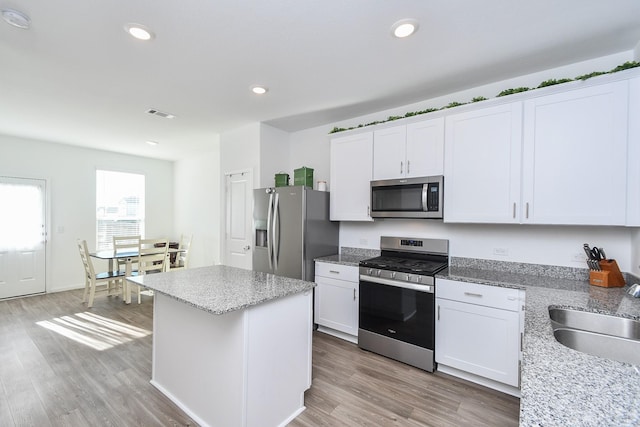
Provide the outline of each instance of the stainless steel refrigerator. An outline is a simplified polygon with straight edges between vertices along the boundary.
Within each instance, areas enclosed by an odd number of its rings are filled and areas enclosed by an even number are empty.
[[[329,192],[316,191],[304,186],[287,186],[285,187],[267,188],[254,190],[253,226],[254,238],[253,270],[272,273],[282,276],[310,281],[314,281],[314,257],[338,254],[339,234],[339,223],[329,221]]]

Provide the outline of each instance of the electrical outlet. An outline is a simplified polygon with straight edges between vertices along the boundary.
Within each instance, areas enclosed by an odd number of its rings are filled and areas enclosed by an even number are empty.
[[[494,255],[503,256],[508,256],[509,252],[508,248],[502,247],[497,247],[493,249],[493,253]]]

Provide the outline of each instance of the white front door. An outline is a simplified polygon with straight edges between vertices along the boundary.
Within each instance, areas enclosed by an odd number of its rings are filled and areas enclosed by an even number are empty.
[[[45,213],[45,180],[0,177],[0,199],[2,203],[0,210],[0,299],[45,292],[45,244],[46,240]]]
[[[252,207],[253,183],[251,170],[242,172],[232,173],[227,174],[225,186],[226,192],[226,222],[225,257],[224,264],[229,266],[252,270],[252,253],[251,249],[252,241]]]

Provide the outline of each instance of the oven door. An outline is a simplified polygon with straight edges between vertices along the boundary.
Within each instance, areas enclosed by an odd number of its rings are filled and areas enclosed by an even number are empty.
[[[433,350],[435,338],[435,308],[434,287],[430,285],[420,285],[379,278],[361,277],[359,284],[359,328],[371,332],[427,349]]]

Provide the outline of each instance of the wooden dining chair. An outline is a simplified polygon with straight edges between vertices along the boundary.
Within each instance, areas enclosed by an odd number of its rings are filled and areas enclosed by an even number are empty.
[[[131,252],[135,253],[138,251],[139,243],[141,239],[141,235],[137,235],[133,236],[113,236],[113,245],[114,255],[120,253],[126,253]],[[121,271],[125,271],[127,260],[122,258],[117,260],[117,266],[116,270]]]
[[[85,272],[85,286],[83,296],[83,303],[87,302],[88,309],[93,306],[97,286],[105,286],[105,290],[109,296],[117,294],[124,277],[124,272],[116,271],[111,271],[96,273],[91,259],[87,245],[86,240],[77,240],[77,244]]]
[[[166,266],[169,248],[167,239],[140,239],[138,249],[137,270],[132,271],[132,276],[136,276],[163,272],[166,271]],[[128,286],[132,287],[126,292],[130,292],[135,289],[139,305],[141,302],[141,297],[142,287],[138,285],[128,282]]]
[[[192,240],[192,235],[188,237],[182,234],[181,236],[178,248],[179,251],[176,255],[175,262],[171,263],[170,270],[188,269],[189,261],[190,248]]]

